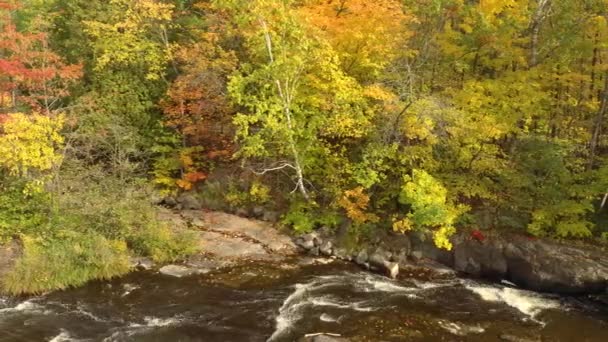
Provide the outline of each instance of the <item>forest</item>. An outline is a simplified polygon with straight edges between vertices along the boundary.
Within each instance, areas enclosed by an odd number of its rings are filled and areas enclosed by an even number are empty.
[[[607,244],[608,135],[608,0],[29,0],[0,0],[0,245],[19,244],[24,249],[14,269],[3,279],[2,290],[9,293],[35,293],[128,273],[130,256],[147,256],[159,262],[178,260],[198,250],[191,231],[177,231],[155,219],[157,204],[185,194],[196,197],[206,208],[228,211],[266,210],[278,213],[280,224],[299,234],[323,227],[338,229],[345,226],[355,242],[378,230],[430,232],[437,247],[451,249],[450,237],[458,230],[496,231],[597,244]]]

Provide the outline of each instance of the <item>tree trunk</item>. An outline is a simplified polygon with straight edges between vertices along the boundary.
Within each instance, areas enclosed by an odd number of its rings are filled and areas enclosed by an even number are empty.
[[[275,79],[278,93],[282,103],[283,110],[288,127],[288,143],[292,154],[294,166],[293,167],[296,172],[296,187],[294,191],[298,189],[305,199],[309,201],[310,197],[304,183],[303,169],[301,165],[300,157],[293,134],[294,130],[294,124],[291,111],[292,93],[289,79],[285,80],[285,84],[281,84],[280,79]],[[272,40],[268,30],[267,23],[263,20],[259,20],[264,30],[264,36],[270,63],[274,63],[274,57],[272,45]]]
[[[590,148],[588,164],[588,169],[591,169],[593,166],[595,158],[597,152],[597,148],[601,134],[601,129],[605,114],[608,108],[608,71],[604,76],[604,82],[605,80],[604,88],[601,94],[600,105],[596,117],[593,129],[592,136],[590,143]]]
[[[539,36],[542,23],[546,16],[550,6],[550,0],[537,0],[537,7],[530,24],[531,41],[530,44],[530,54],[528,66],[531,68],[535,67],[538,63],[538,50]]]

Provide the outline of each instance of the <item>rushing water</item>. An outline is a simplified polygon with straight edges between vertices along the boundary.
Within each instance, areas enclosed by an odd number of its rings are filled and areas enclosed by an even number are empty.
[[[349,264],[309,266],[296,270],[258,266],[236,269],[228,273],[198,276],[179,279],[151,273],[138,273],[110,282],[96,282],[82,288],[26,299],[0,298],[0,342],[30,341],[295,341],[305,335],[320,332],[338,334],[354,341],[500,341],[505,339],[524,338],[535,341],[608,341],[608,308],[590,304],[578,299],[547,296],[510,287],[450,277],[440,280],[407,279],[396,281],[362,271]]]

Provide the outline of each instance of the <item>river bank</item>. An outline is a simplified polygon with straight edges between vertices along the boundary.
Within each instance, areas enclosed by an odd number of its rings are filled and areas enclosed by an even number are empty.
[[[458,276],[463,274],[461,250],[472,240],[456,243],[454,251],[446,252],[415,236],[391,235],[376,240],[373,245],[349,251],[341,247],[335,235],[324,235],[323,231],[293,238],[276,228],[272,223],[214,211],[160,209],[158,218],[175,226],[197,231],[202,252],[176,264],[156,265],[147,259],[132,259],[132,268],[142,270],[108,282],[94,281],[81,287],[23,299],[0,297],[0,330],[12,332],[0,338],[1,342],[25,340],[78,341],[153,341],[173,339],[183,341],[404,341],[508,341],[531,342],[547,340],[568,342],[578,337],[588,341],[602,341],[608,332],[608,307],[587,297],[556,296],[532,292],[509,282],[495,283]],[[464,258],[468,265],[485,263],[473,257]],[[574,325],[584,327],[584,331],[571,331]],[[455,269],[446,267],[451,259]],[[13,246],[11,256],[19,251]],[[474,276],[486,276],[470,272]]]

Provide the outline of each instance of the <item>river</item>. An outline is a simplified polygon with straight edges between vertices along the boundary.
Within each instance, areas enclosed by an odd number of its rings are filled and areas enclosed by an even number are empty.
[[[608,308],[584,299],[552,296],[520,290],[507,284],[498,285],[450,276],[428,279],[416,276],[395,281],[363,271],[349,264],[334,263],[325,265],[311,265],[294,269],[253,265],[218,274],[210,274],[178,279],[150,272],[141,272],[108,282],[93,282],[84,287],[28,298],[0,298],[0,342],[27,341],[219,341],[295,341],[305,335],[323,332],[341,335],[353,341],[518,341],[608,341]]]

